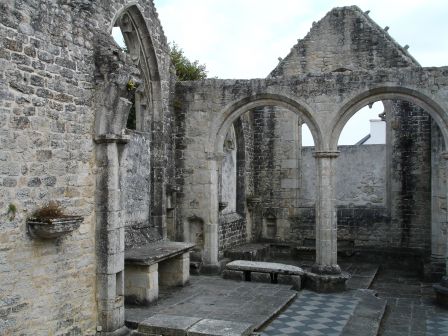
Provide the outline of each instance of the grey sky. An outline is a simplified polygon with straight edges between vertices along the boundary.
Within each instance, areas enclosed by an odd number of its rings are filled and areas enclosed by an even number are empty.
[[[318,21],[330,10],[334,7],[349,5],[358,5],[363,11],[370,10],[370,17],[383,27],[390,26],[389,33],[399,44],[410,46],[409,52],[424,66],[439,66],[448,65],[448,0],[442,0],[317,0],[189,0],[154,0],[162,24],[168,41],[174,41],[182,48],[189,59],[198,60],[206,65],[211,77],[216,76],[220,78],[264,78],[278,63],[278,57],[285,57],[293,45],[309,31],[313,21]],[[376,110],[369,115],[364,113],[356,128],[357,133],[351,134],[345,143],[356,142],[369,132],[368,120],[377,114]]]

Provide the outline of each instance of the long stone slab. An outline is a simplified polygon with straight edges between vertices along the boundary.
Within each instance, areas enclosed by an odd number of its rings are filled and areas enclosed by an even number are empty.
[[[227,321],[221,320],[207,319],[203,319],[188,329],[187,336],[243,336],[250,335],[253,330],[252,324],[244,322]]]
[[[138,332],[145,335],[181,336],[203,336],[207,335],[212,336],[241,336],[250,335],[254,328],[252,323],[234,321],[230,321],[210,319],[204,319],[193,317],[182,316],[162,314],[157,314],[146,319],[139,324],[138,328]]]
[[[241,271],[245,271],[267,273],[272,273],[292,275],[304,275],[304,272],[302,268],[296,266],[278,263],[266,262],[251,261],[241,260],[237,260],[231,262],[226,265],[226,268],[230,270]]]
[[[139,324],[138,329],[139,332],[144,334],[151,335],[178,336],[183,336],[187,335],[187,330],[202,319],[194,317],[179,316],[162,314],[156,314],[146,319]]]
[[[149,266],[162,261],[170,258],[174,256],[182,254],[189,251],[193,249],[195,245],[190,243],[175,242],[167,241],[160,241],[144,246],[130,249],[125,251],[125,263],[128,264],[145,265]]]

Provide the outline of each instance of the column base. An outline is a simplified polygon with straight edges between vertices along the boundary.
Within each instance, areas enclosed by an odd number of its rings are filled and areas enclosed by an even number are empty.
[[[338,273],[340,274],[322,274],[310,272],[305,272],[305,283],[304,288],[312,290],[316,292],[322,293],[341,292],[346,290],[346,281],[351,277],[349,273],[343,272]]]
[[[316,274],[327,275],[336,275],[341,274],[341,270],[338,264],[329,266],[325,265],[314,264],[311,269],[311,272]]]
[[[445,307],[448,307],[448,276],[444,276],[441,281],[442,282],[433,285],[433,288],[436,293],[436,302],[441,305]]]

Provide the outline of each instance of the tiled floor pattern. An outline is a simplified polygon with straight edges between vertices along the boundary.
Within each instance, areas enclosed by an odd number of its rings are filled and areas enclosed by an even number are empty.
[[[290,306],[271,322],[260,335],[267,336],[281,336],[298,335],[317,336],[321,335],[332,336],[340,335],[342,330],[353,312],[359,300],[344,294],[320,294],[303,290],[300,295],[292,302]]]
[[[448,335],[448,317],[437,316],[429,319],[426,322],[426,336],[433,336]]]

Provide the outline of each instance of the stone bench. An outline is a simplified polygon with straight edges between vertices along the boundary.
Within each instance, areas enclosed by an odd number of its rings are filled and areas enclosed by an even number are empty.
[[[296,290],[301,290],[301,279],[305,272],[300,267],[278,263],[237,260],[227,264],[225,269],[222,274],[223,278],[242,281],[248,281],[263,282],[283,284],[291,285]]]
[[[189,253],[195,245],[190,243],[186,243],[165,241],[160,241],[149,245],[141,247],[129,249],[125,251],[125,269],[124,280],[125,296],[126,302],[133,304],[143,304],[145,305],[157,300],[159,292],[159,286],[183,286],[188,282],[190,274],[189,269],[190,260]]]

